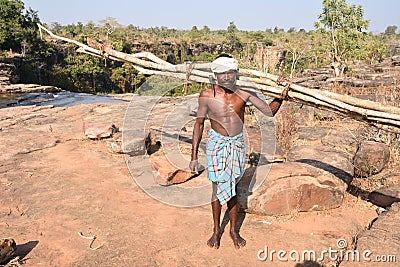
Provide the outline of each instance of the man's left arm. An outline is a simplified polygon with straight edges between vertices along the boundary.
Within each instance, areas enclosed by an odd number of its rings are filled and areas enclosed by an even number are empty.
[[[281,106],[283,99],[275,98],[271,101],[269,105],[267,104],[265,100],[259,98],[256,94],[256,93],[251,92],[248,99],[251,103],[265,115],[268,116],[274,116],[278,111]]]
[[[270,102],[269,106],[271,110],[272,114],[272,116],[275,116],[276,112],[277,113],[283,102],[283,99],[278,98],[274,98],[273,101]]]

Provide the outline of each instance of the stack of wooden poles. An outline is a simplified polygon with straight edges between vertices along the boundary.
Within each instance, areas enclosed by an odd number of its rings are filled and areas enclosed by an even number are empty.
[[[237,85],[246,90],[253,90],[260,91],[267,96],[276,97],[281,97],[283,91],[289,89],[288,94],[288,100],[299,103],[316,107],[321,109],[333,111],[360,121],[363,121],[380,128],[386,130],[396,133],[400,133],[400,108],[392,105],[386,105],[376,102],[339,94],[324,90],[313,89],[294,84],[287,80],[283,82],[279,76],[255,70],[245,69],[240,69],[240,75]],[[190,82],[195,82],[206,83],[210,82],[210,63],[199,63],[193,62],[176,65],[174,65],[161,59],[149,52],[144,52],[132,54],[128,54],[114,50],[111,46],[102,44],[88,38],[87,45],[74,40],[56,35],[38,23],[41,35],[43,30],[53,38],[71,43],[79,46],[76,51],[107,59],[131,63],[133,67],[143,74],[148,75],[159,75],[178,78]]]

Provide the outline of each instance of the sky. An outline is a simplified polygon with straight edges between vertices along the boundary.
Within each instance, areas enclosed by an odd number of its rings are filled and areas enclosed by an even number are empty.
[[[25,8],[29,7],[38,12],[40,20],[44,23],[50,24],[54,21],[64,25],[81,22],[85,24],[90,21],[96,24],[108,17],[114,18],[121,24],[125,26],[130,24],[142,28],[159,27],[163,26],[178,29],[190,29],[195,26],[200,29],[206,24],[211,30],[226,29],[231,21],[240,30],[254,31],[272,29],[276,26],[286,31],[292,27],[296,29],[314,30],[314,23],[318,21],[318,14],[322,13],[322,0],[243,0],[239,1],[233,0],[228,1],[220,0],[183,1],[175,0],[142,0],[136,1],[128,0],[23,0]],[[370,20],[368,31],[375,33],[384,32],[387,26],[396,25],[400,30],[400,0],[347,0],[348,4],[362,5],[364,12],[364,19]]]

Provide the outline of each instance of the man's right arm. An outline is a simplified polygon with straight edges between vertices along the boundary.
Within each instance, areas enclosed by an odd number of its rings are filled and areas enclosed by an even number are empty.
[[[192,142],[191,161],[189,167],[192,173],[198,173],[198,151],[200,142],[201,142],[204,126],[205,117],[206,117],[208,109],[207,104],[207,95],[205,91],[202,91],[199,97],[198,105],[198,109],[196,122],[195,122],[193,131]]]
[[[198,117],[196,120],[194,127],[192,141],[192,147],[191,160],[197,160],[198,158],[198,150],[200,142],[202,138],[203,128],[204,130],[204,124],[205,118],[203,117]]]

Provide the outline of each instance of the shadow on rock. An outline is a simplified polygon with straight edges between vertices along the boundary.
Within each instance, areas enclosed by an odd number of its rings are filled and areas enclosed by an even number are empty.
[[[15,256],[19,256],[21,260],[25,258],[37,245],[40,242],[38,241],[30,241],[24,244],[17,245],[17,250],[16,248]]]
[[[346,184],[350,184],[353,178],[353,176],[349,173],[343,170],[331,165],[321,161],[312,159],[298,159],[300,160],[296,160],[296,162],[304,163],[312,166],[326,171],[334,175],[338,178],[345,182]]]

